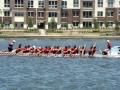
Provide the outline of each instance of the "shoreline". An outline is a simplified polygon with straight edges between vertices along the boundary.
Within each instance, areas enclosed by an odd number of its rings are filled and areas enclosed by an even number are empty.
[[[120,36],[106,36],[92,35],[83,35],[79,36],[71,35],[65,35],[67,36],[63,35],[65,36],[61,35],[42,35],[44,36],[40,35],[0,35],[0,38],[35,38],[48,39],[120,39]]]

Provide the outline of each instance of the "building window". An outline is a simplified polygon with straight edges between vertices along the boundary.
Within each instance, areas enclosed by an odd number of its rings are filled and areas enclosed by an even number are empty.
[[[92,28],[92,22],[83,22],[83,27],[86,28]]]
[[[107,15],[108,16],[113,16],[113,10],[108,10]]]
[[[79,7],[79,0],[73,0],[73,7]]]
[[[35,16],[34,15],[34,13],[35,12],[32,11],[28,12],[28,16],[31,17]]]
[[[6,29],[10,29],[10,26],[11,22],[10,21],[6,21],[4,22],[4,26]]]
[[[103,11],[98,11],[97,14],[97,16],[103,16]]]
[[[22,12],[15,12],[15,16],[20,17],[24,16],[24,13]]]
[[[67,1],[62,1],[61,5],[63,9],[64,8],[67,8]]]
[[[38,17],[44,17],[44,12],[38,12]]]
[[[49,1],[49,8],[55,8],[53,9],[57,8],[57,1]]]
[[[49,12],[49,17],[57,17],[57,12]]]
[[[93,2],[91,1],[83,1],[83,7],[84,7],[88,8],[93,6]]]
[[[23,28],[24,24],[23,22],[15,22],[15,27],[18,29]]]
[[[45,2],[44,0],[39,0],[38,3],[38,7],[40,8],[44,8]]]
[[[10,7],[10,0],[4,0],[4,7]]]
[[[10,11],[4,11],[4,16],[10,16]]]
[[[67,17],[67,11],[62,11],[61,16],[62,17]]]
[[[15,0],[15,7],[20,8],[24,6],[24,0]]]
[[[77,22],[73,22],[73,26],[79,26],[79,22],[75,21]]]
[[[103,0],[98,0],[98,7],[103,7]]]
[[[79,16],[79,11],[73,11],[73,16]]]
[[[31,8],[32,8],[34,3],[33,0],[29,0],[28,3],[28,7]]]
[[[83,11],[83,18],[92,18],[92,11]]]
[[[111,8],[113,7],[114,1],[115,0],[108,0],[108,7]]]

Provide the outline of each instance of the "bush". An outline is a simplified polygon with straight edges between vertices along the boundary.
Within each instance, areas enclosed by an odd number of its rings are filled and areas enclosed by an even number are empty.
[[[93,33],[97,33],[101,31],[99,30],[93,30]]]
[[[119,24],[119,22],[117,20],[115,23],[115,31],[118,31],[116,32],[120,31]]]
[[[51,21],[47,24],[49,25],[49,29],[54,30],[57,28],[57,24],[54,18],[51,18]]]
[[[98,20],[94,18],[93,22],[94,24],[94,28],[96,31],[99,27]]]
[[[33,22],[31,18],[28,20],[28,27],[31,29],[33,26]]]
[[[60,31],[54,30],[47,30],[47,33],[63,33],[63,31],[62,31],[58,30]]]
[[[4,27],[4,26],[3,22],[0,22],[0,28],[3,29]]]

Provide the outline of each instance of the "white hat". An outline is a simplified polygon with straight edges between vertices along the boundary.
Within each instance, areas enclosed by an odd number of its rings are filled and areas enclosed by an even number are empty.
[[[14,43],[17,41],[13,40],[13,44]]]
[[[107,40],[107,42],[110,42],[110,40]]]
[[[31,46],[35,49],[37,47],[35,46]]]
[[[37,47],[40,49],[41,49],[41,47]]]

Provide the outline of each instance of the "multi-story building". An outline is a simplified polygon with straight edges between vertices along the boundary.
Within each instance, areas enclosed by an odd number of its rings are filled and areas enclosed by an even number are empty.
[[[55,17],[54,18],[57,23],[57,29],[59,29],[66,24],[68,24],[67,25],[69,29],[74,28],[92,28],[94,27],[93,20],[95,17],[99,23],[99,26],[104,27],[106,22],[108,23],[108,25],[113,27],[115,26],[115,22],[118,21],[120,22],[120,0],[0,0],[0,22],[3,22],[5,28],[14,28],[20,29],[22,28],[27,29],[28,27],[29,20],[31,19],[33,24],[33,27],[38,29],[43,28],[48,29],[49,27],[48,23],[50,22],[51,18]]]

